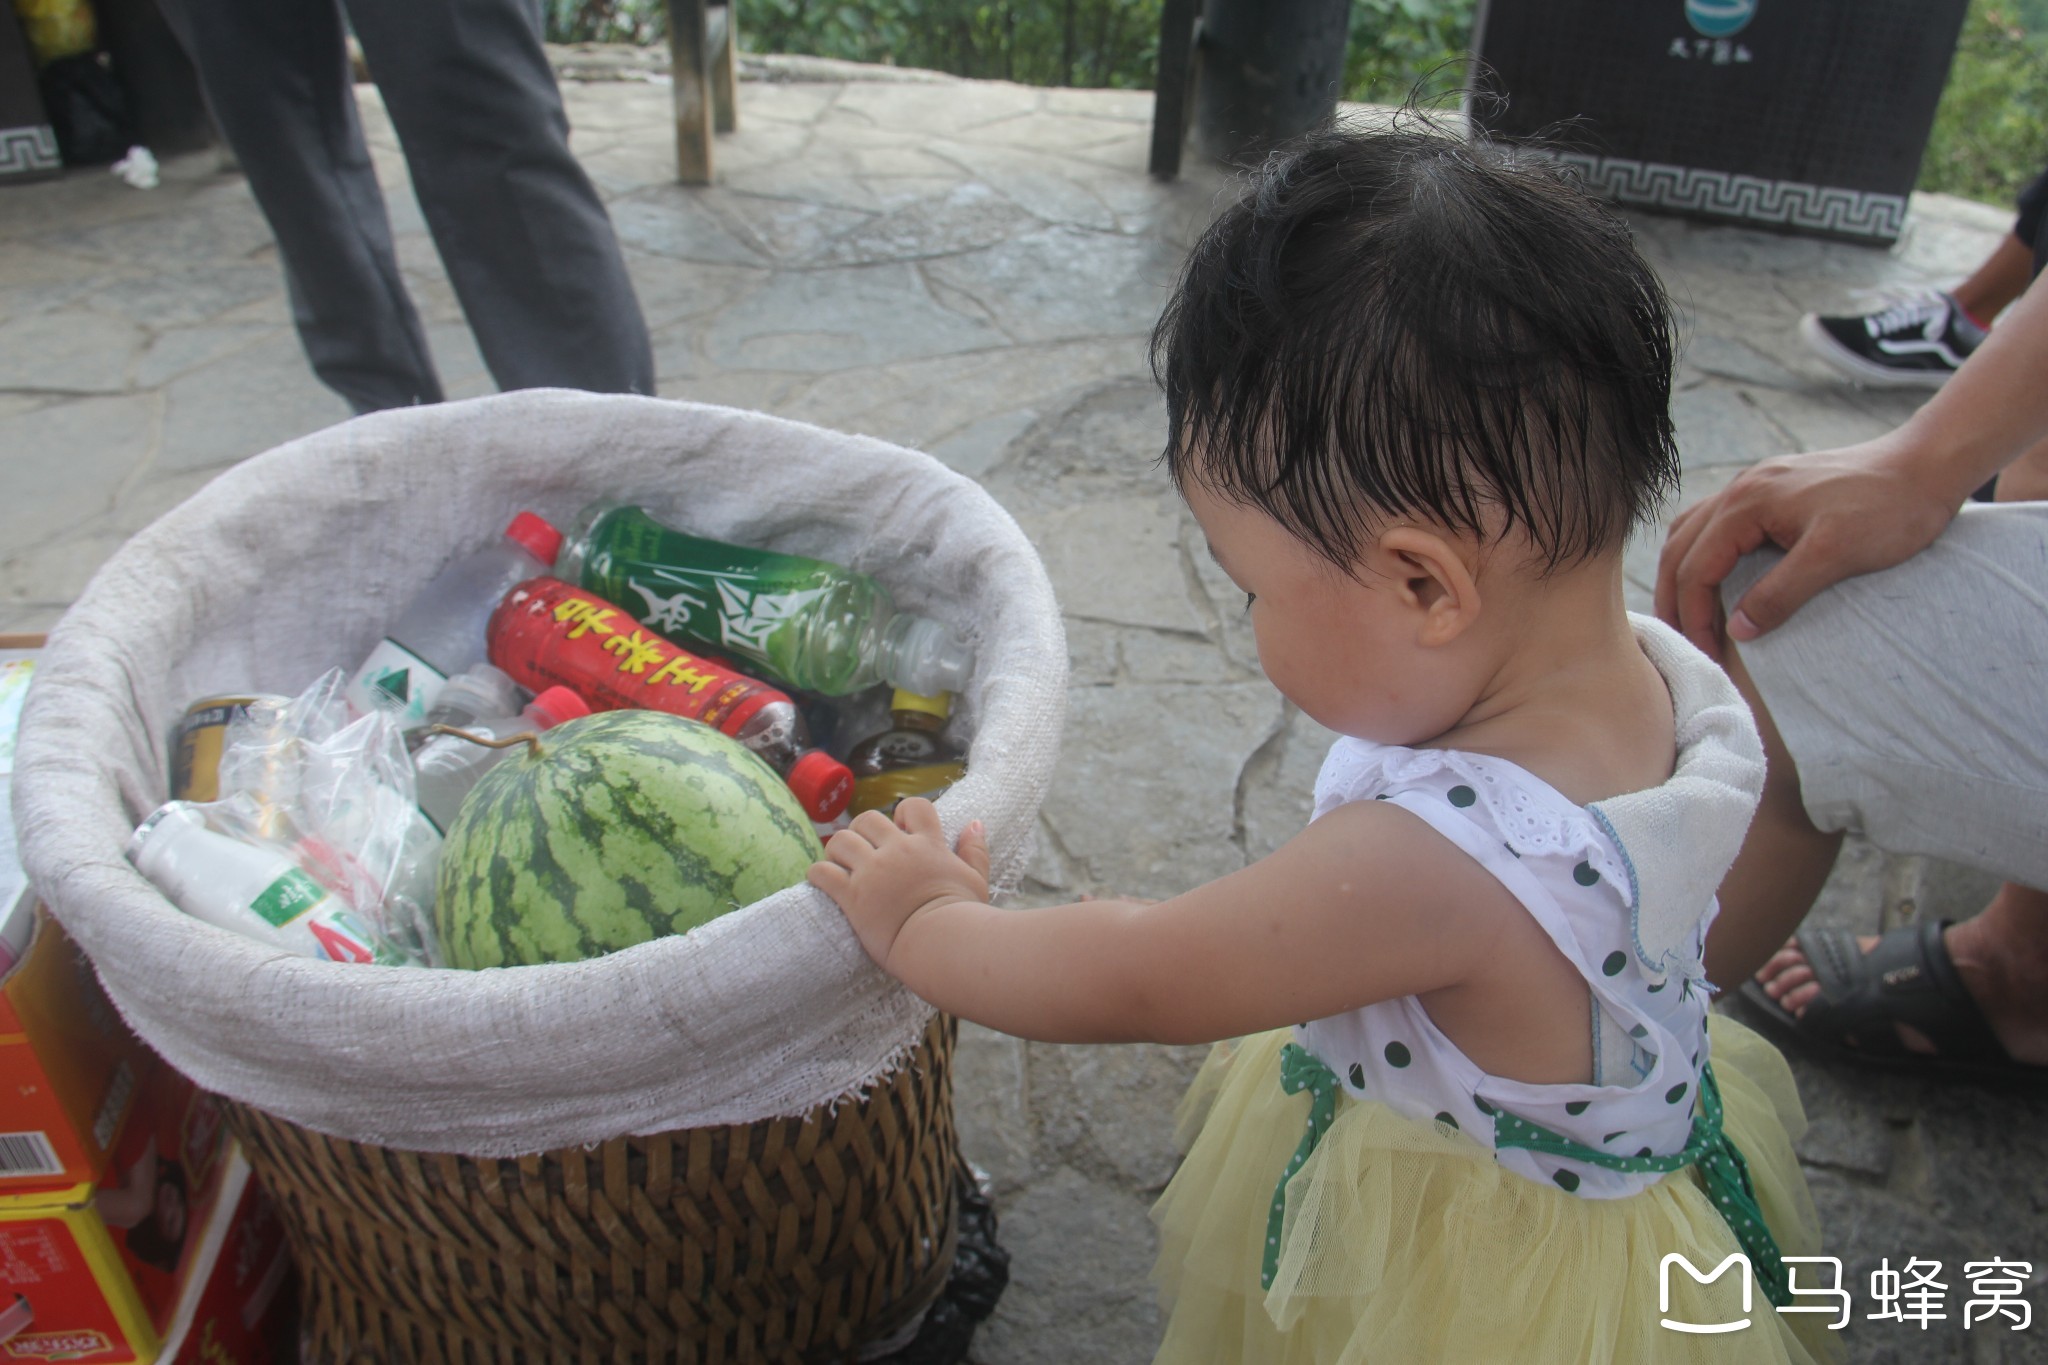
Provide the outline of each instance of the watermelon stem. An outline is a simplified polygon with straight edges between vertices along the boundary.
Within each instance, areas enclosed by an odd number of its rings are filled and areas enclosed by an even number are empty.
[[[538,758],[544,755],[538,732],[526,731],[503,738],[498,738],[443,724],[435,724],[426,730],[429,735],[447,734],[491,749],[503,749],[523,743],[529,745],[533,757]]]

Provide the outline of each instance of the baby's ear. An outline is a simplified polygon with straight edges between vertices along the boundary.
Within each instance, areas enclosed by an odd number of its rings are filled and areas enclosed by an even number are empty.
[[[1382,533],[1374,549],[1399,604],[1418,615],[1416,642],[1424,647],[1437,647],[1453,642],[1476,622],[1481,604],[1476,578],[1462,546],[1438,532],[1421,527],[1399,526]]]

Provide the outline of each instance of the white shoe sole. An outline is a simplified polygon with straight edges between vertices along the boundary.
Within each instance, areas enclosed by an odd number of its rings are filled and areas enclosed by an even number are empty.
[[[1818,356],[1857,385],[1869,387],[1937,389],[1943,386],[1955,371],[1903,370],[1889,368],[1868,360],[1843,347],[1821,326],[1817,315],[1809,313],[1800,318],[1799,329],[1801,337]]]

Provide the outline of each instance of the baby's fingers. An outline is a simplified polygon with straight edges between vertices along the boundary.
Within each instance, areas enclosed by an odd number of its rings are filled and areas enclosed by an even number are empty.
[[[930,800],[920,797],[907,797],[898,803],[895,812],[895,823],[901,830],[914,835],[925,835],[943,839],[942,825],[935,806]]]
[[[988,881],[990,870],[990,854],[986,827],[978,820],[972,822],[963,830],[957,845],[958,856],[972,868],[984,884]]]
[[[870,810],[857,815],[847,830],[835,835],[835,839],[849,833],[859,837],[869,844],[878,847],[898,833],[889,816],[878,810]]]
[[[826,843],[825,850],[831,862],[850,870],[857,870],[875,855],[875,848],[857,829],[850,828],[835,833]]]
[[[811,864],[806,873],[806,879],[810,885],[823,892],[837,904],[844,906],[851,895],[852,883],[851,873],[836,863],[828,861],[821,861]]]

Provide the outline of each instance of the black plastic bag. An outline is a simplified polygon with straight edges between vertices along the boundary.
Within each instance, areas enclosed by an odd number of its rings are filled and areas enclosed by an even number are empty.
[[[978,1324],[992,1313],[1009,1280],[1009,1253],[996,1242],[997,1222],[986,1175],[964,1163],[956,1178],[958,1201],[958,1236],[954,1265],[946,1287],[924,1317],[913,1340],[894,1352],[870,1360],[867,1365],[963,1365]]]
[[[137,140],[127,94],[103,53],[91,53],[53,60],[39,74],[40,91],[64,164],[71,166],[104,165],[120,159]]]

